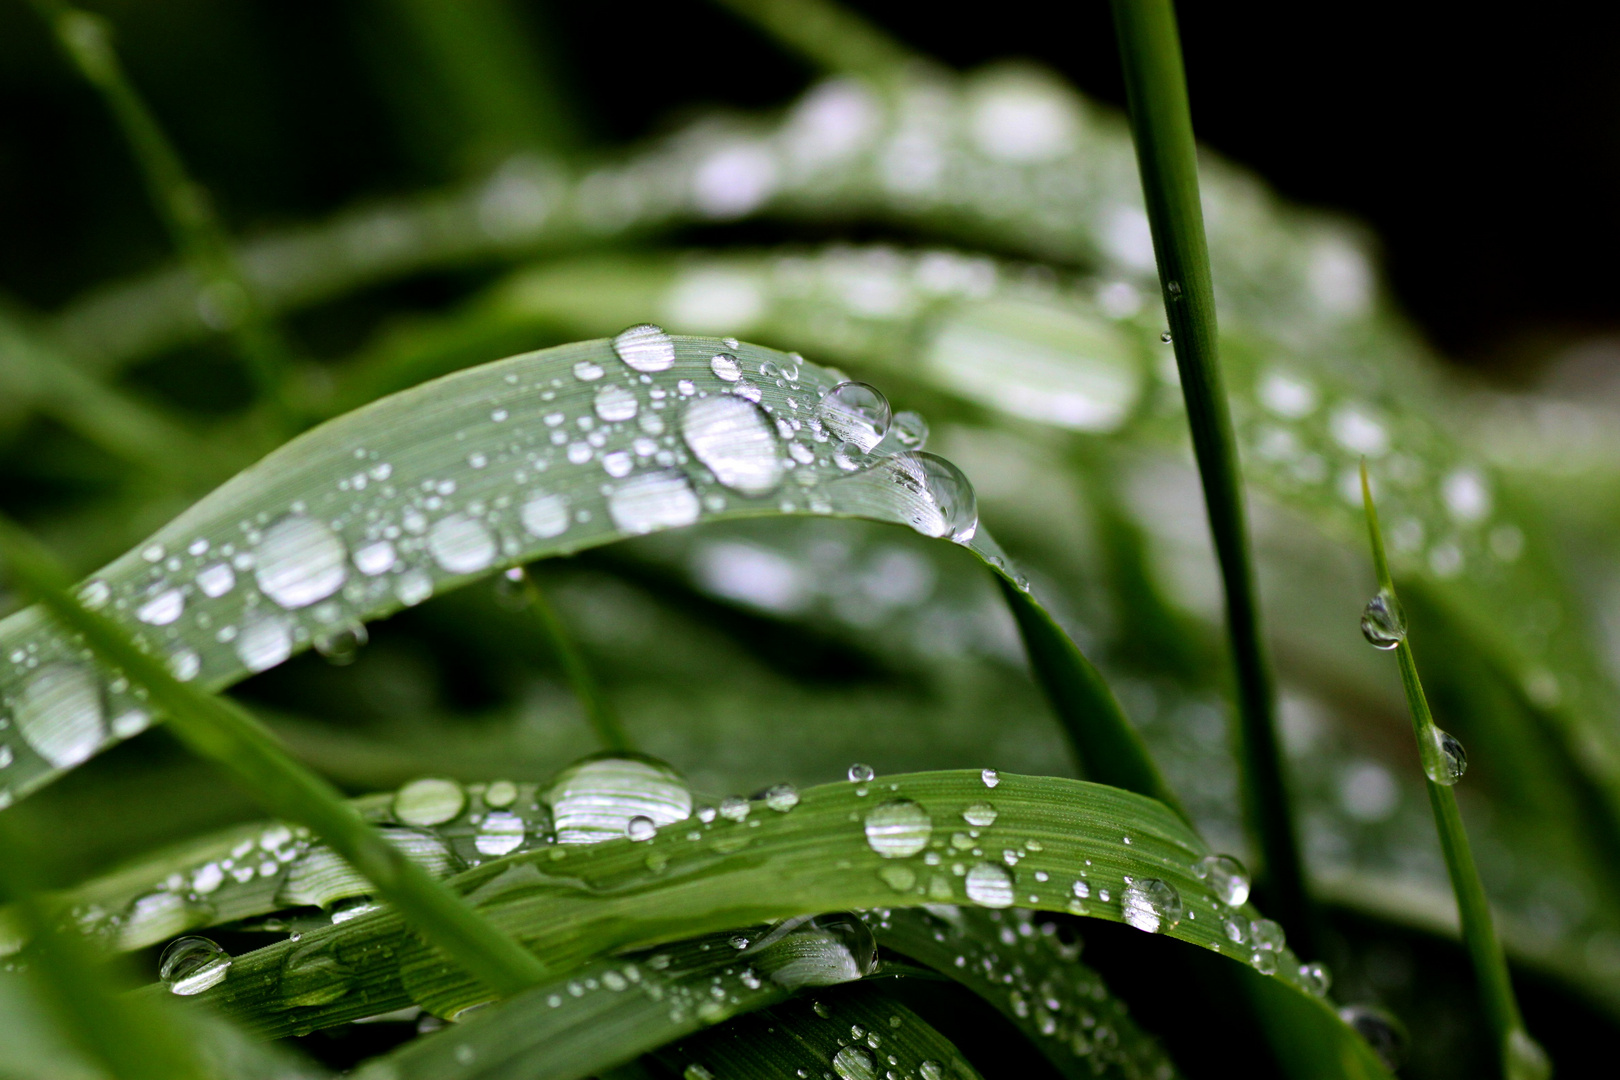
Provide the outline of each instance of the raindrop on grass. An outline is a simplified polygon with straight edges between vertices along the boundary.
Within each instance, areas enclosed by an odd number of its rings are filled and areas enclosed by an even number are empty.
[[[674,341],[663,329],[653,324],[639,324],[623,331],[613,339],[614,351],[624,363],[636,371],[644,373],[655,373],[671,368],[675,359]]]
[[[1231,856],[1222,854],[1213,854],[1204,857],[1194,864],[1194,873],[1209,884],[1218,899],[1227,907],[1240,907],[1247,901],[1251,890],[1251,882],[1246,870],[1240,862]]]
[[[346,578],[346,550],[342,541],[332,529],[322,522],[303,515],[290,515],[280,519],[266,530],[254,553],[255,576],[261,590],[281,607],[288,609],[302,608],[334,594]]]
[[[496,808],[505,808],[509,806],[516,800],[518,792],[517,786],[509,780],[497,780],[489,784],[484,794],[484,800],[487,805]]]
[[[616,525],[625,532],[639,534],[665,528],[681,527],[695,523],[701,512],[701,505],[687,478],[681,473],[672,469],[645,473],[632,478],[617,486],[608,497],[609,509]]]
[[[681,419],[682,436],[695,456],[714,473],[720,483],[745,495],[756,496],[768,494],[780,485],[784,471],[775,428],[758,406],[734,395],[720,395],[691,401],[686,406]]]
[[[217,598],[230,592],[236,581],[235,572],[229,564],[224,562],[217,562],[205,567],[198,572],[195,579],[200,590],[209,598]]]
[[[400,788],[395,794],[392,805],[394,816],[406,824],[423,827],[438,825],[453,819],[461,813],[466,804],[466,793],[460,784],[451,779],[427,777],[411,781]]]
[[[14,703],[16,723],[23,737],[38,754],[56,768],[70,768],[83,762],[93,754],[106,736],[103,702],[100,689],[94,677],[84,669],[73,665],[59,664],[45,667],[33,675]]]
[[[481,854],[494,857],[505,855],[515,850],[523,844],[528,828],[522,818],[510,812],[497,810],[487,814],[480,823],[474,842],[476,848]]]
[[[710,367],[714,374],[723,381],[736,382],[741,376],[741,369],[736,358],[730,354],[723,353],[715,355],[711,360]]]
[[[790,783],[780,783],[768,788],[764,793],[763,800],[770,809],[785,814],[799,804],[800,797],[796,787]]]
[[[639,403],[633,392],[619,385],[606,385],[597,392],[594,402],[594,410],[599,418],[607,422],[619,422],[634,418],[638,411]]]
[[[630,840],[637,842],[649,841],[654,838],[657,832],[657,826],[651,818],[643,815],[638,815],[630,819],[626,827],[625,834]]]
[[[657,828],[689,817],[692,809],[691,795],[680,775],[667,764],[647,757],[612,754],[590,757],[561,771],[543,796],[553,813],[559,844],[595,843],[626,836],[632,818],[645,817]]]
[[[957,543],[966,543],[974,537],[978,522],[976,495],[971,483],[957,467],[945,459],[926,452],[903,452],[885,459],[879,467],[898,493],[896,507],[913,529],[924,536],[948,538]]]
[[[1325,964],[1318,962],[1302,963],[1298,969],[1300,982],[1307,992],[1317,997],[1325,997],[1331,986],[1331,975]]]
[[[1168,344],[1172,343],[1173,339],[1173,335],[1169,330],[1161,332],[1160,338],[1161,343]]]
[[[1006,870],[993,863],[981,862],[970,868],[965,878],[965,889],[969,898],[981,906],[992,908],[1006,908],[1012,906],[1015,900],[1012,879]]]
[[[875,771],[871,766],[860,763],[855,763],[850,765],[847,771],[847,777],[850,782],[859,783],[869,783],[875,776]]]
[[[1126,923],[1139,930],[1149,933],[1157,933],[1169,930],[1180,922],[1184,912],[1183,901],[1175,887],[1160,879],[1147,878],[1130,881],[1122,894],[1122,913]]]
[[[319,631],[313,638],[313,647],[324,659],[336,666],[346,666],[356,661],[360,649],[369,641],[369,633],[365,625],[358,621],[351,621]]]
[[[177,588],[159,590],[137,609],[136,616],[140,621],[149,625],[162,626],[171,624],[179,618],[184,608],[184,594]]]
[[[891,418],[890,405],[882,393],[866,383],[847,381],[834,386],[818,404],[818,416],[834,436],[864,452],[869,451],[881,441],[888,429]]]
[[[538,494],[528,500],[521,509],[520,517],[524,529],[532,535],[541,538],[549,538],[559,535],[568,529],[570,523],[566,499],[560,495],[550,494]]]
[[[984,785],[988,788],[994,788],[1000,783],[1000,779],[998,771],[992,768],[986,768],[981,770],[981,779]]]
[[[201,993],[225,980],[232,963],[232,957],[215,942],[205,937],[189,936],[177,939],[164,950],[159,963],[159,978],[174,995],[189,996]]]
[[[933,824],[927,811],[920,804],[908,799],[892,799],[875,806],[865,817],[865,833],[870,847],[884,858],[900,858],[912,856],[924,849],[931,838]]]
[[[1421,749],[1424,771],[1430,780],[1443,786],[1454,786],[1467,770],[1467,753],[1458,739],[1431,722],[1423,733]]]
[[[854,1045],[844,1047],[837,1051],[832,1058],[832,1065],[840,1080],[878,1080],[878,1074],[872,1055],[864,1049]]]
[[[575,363],[573,371],[576,378],[585,382],[594,381],[601,378],[605,372],[602,366],[590,360],[582,360]]]
[[[1276,953],[1284,948],[1286,941],[1285,931],[1281,925],[1271,919],[1261,919],[1250,922],[1250,939],[1257,948]]]
[[[980,801],[972,804],[962,811],[962,816],[969,824],[979,827],[987,827],[993,824],[999,814],[994,806],[986,801]]]
[[[288,658],[292,650],[292,629],[286,618],[276,615],[269,615],[257,619],[243,627],[235,641],[235,653],[250,672],[260,672],[276,666]]]
[[[435,523],[427,539],[428,548],[434,559],[443,569],[451,573],[473,573],[484,569],[492,563],[496,554],[496,546],[493,536],[482,522],[463,514],[453,514]]]
[[[1364,638],[1377,649],[1386,651],[1396,649],[1407,635],[1407,624],[1404,612],[1395,596],[1387,590],[1380,590],[1366,603],[1360,624]]]

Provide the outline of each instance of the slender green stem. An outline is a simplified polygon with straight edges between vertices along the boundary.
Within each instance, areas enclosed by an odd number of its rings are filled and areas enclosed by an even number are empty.
[[[565,674],[587,718],[606,749],[613,750],[629,750],[633,748],[620,719],[601,689],[573,638],[530,571],[526,568],[522,572],[525,596],[552,648],[564,668]]]
[[[123,69],[111,42],[111,29],[102,17],[72,7],[62,0],[32,0],[81,75],[101,94],[141,169],[151,201],[197,281],[199,306],[210,325],[228,332],[262,395],[280,409],[287,409],[283,379],[290,362],[290,349],[243,275],[206,191],[187,174],[184,165],[160,124]]]
[[[1277,734],[1274,683],[1263,640],[1235,441],[1218,358],[1215,304],[1199,195],[1196,154],[1178,34],[1170,0],[1113,0],[1112,4],[1144,194],[1192,439],[1225,595],[1227,624],[1236,676],[1245,815],[1261,856],[1260,872],[1268,906],[1286,926],[1303,953],[1314,952],[1315,926]]]
[[[273,814],[307,825],[358,871],[430,941],[496,991],[508,995],[538,980],[545,971],[535,958],[383,839],[330,784],[293,760],[269,731],[239,706],[179,681],[118,624],[87,608],[69,593],[67,578],[48,551],[15,525],[0,517],[0,546],[18,583],[32,593],[64,628],[79,636],[101,659],[146,689],[153,704],[168,714],[171,728],[194,752],[224,767]]]
[[[1481,1001],[1501,1055],[1504,1075],[1511,1080],[1525,1080],[1548,1073],[1537,1069],[1545,1064],[1544,1056],[1525,1031],[1502,947],[1494,929],[1492,916],[1452,786],[1436,782],[1432,775],[1427,778],[1428,794],[1459,913],[1463,939],[1476,975]],[[1436,727],[1421,684],[1389,568],[1365,462],[1361,465],[1361,482],[1369,534],[1379,588],[1398,625],[1397,660],[1419,750],[1427,763],[1438,744]]]
[[[874,25],[830,0],[716,0],[721,5],[759,28],[772,38],[825,71],[849,72],[879,79],[889,78],[916,58],[911,52]]]

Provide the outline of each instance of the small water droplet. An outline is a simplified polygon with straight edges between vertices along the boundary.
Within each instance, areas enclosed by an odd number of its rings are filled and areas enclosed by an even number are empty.
[[[216,562],[205,567],[198,572],[195,579],[199,589],[209,598],[218,598],[230,592],[236,581],[236,576],[232,567],[227,562]]]
[[[1149,933],[1157,933],[1169,930],[1179,923],[1184,913],[1183,901],[1175,887],[1159,878],[1135,879],[1127,884],[1122,896],[1122,913],[1126,923],[1139,930]]]
[[[986,768],[981,770],[981,779],[984,785],[988,788],[994,788],[1000,783],[1000,779],[998,771],[992,768]]]
[[[607,422],[617,422],[629,420],[635,417],[639,408],[638,399],[632,391],[616,384],[602,386],[594,398],[594,410],[599,418]]]
[[[54,767],[65,769],[80,764],[92,755],[106,737],[104,708],[100,687],[91,673],[75,665],[53,664],[42,668],[33,675],[15,701],[14,714],[19,731],[30,746]]]
[[[673,365],[675,358],[674,341],[663,329],[653,324],[639,324],[623,331],[613,339],[613,350],[625,364],[638,372],[654,373],[666,370]]]
[[[699,1063],[693,1063],[686,1066],[682,1074],[682,1080],[716,1080],[714,1073]]]
[[[255,550],[255,576],[261,590],[281,607],[288,609],[302,608],[334,594],[346,578],[346,551],[342,540],[324,523],[306,516],[294,514],[282,518],[266,530]]]
[[[89,580],[79,589],[78,596],[81,602],[88,608],[92,610],[97,610],[104,606],[111,597],[111,590],[106,581],[98,578]]]
[[[189,996],[200,993],[222,982],[226,977],[232,964],[232,957],[215,942],[205,937],[188,936],[175,940],[164,950],[159,963],[159,978],[174,995]]]
[[[884,858],[901,858],[915,855],[926,847],[931,837],[933,824],[928,812],[916,802],[904,798],[888,800],[875,806],[866,814],[864,827],[869,846]]]
[[[605,372],[602,366],[590,360],[582,360],[575,363],[573,371],[576,378],[584,382],[594,381],[601,378]]]
[[[874,779],[875,771],[871,766],[860,763],[855,763],[850,765],[847,771],[847,777],[850,782],[859,783],[867,783]]]
[[[387,572],[392,569],[396,562],[396,549],[391,541],[385,539],[373,541],[356,550],[352,558],[354,565],[364,576],[376,576]]]
[[[938,1061],[929,1059],[922,1062],[919,1067],[919,1074],[922,1080],[949,1080],[949,1076],[944,1066]]]
[[[1161,343],[1168,344],[1172,343],[1173,339],[1172,333],[1167,330],[1160,333],[1160,339]]]
[[[751,806],[749,801],[737,796],[727,796],[721,800],[719,811],[720,816],[732,821],[739,822],[745,821],[751,812]]]
[[[701,514],[701,505],[685,475],[673,469],[643,473],[618,485],[608,497],[609,509],[616,526],[625,532],[639,534],[662,528],[682,527],[694,523]]]
[[[493,857],[505,855],[515,850],[523,844],[527,833],[527,824],[521,817],[508,811],[497,810],[487,814],[480,823],[474,842],[479,853]]]
[[[849,381],[835,385],[817,406],[817,415],[835,437],[846,443],[852,444],[861,452],[869,451],[882,440],[888,429],[891,418],[890,405],[882,393],[866,383]]]
[[[543,796],[552,809],[559,844],[595,843],[625,836],[632,818],[645,817],[658,827],[688,818],[692,809],[691,795],[680,775],[665,763],[645,757],[616,754],[593,756],[561,771]]]
[[[835,1053],[832,1059],[832,1065],[840,1080],[878,1080],[879,1075],[872,1056],[867,1050],[851,1045],[842,1048]]]
[[[756,496],[768,494],[780,485],[784,471],[779,450],[778,437],[773,425],[758,406],[732,394],[691,400],[684,408],[681,424],[683,438],[696,457],[713,472],[720,483],[745,495]]]
[[[626,826],[625,834],[630,840],[638,842],[648,841],[654,838],[657,832],[657,825],[651,818],[644,815],[637,815],[629,820]]]
[[[723,381],[736,382],[741,376],[741,368],[734,356],[724,353],[715,355],[711,360],[710,365],[714,374]]]
[[[1388,590],[1381,590],[1366,603],[1360,624],[1361,630],[1365,639],[1376,648],[1386,651],[1396,649],[1407,635],[1407,624],[1405,616],[1397,598]]]
[[[472,573],[482,570],[492,563],[497,551],[494,539],[486,526],[475,518],[460,513],[447,516],[434,524],[427,538],[428,549],[436,562],[445,570],[452,573]]]
[[[800,797],[796,787],[790,783],[779,783],[769,788],[765,791],[763,800],[769,808],[781,813],[786,813],[799,804]]]
[[[136,616],[140,621],[149,625],[162,626],[171,624],[177,620],[184,610],[184,594],[178,588],[160,588],[136,610]]]
[[[1241,907],[1247,900],[1251,890],[1251,882],[1246,870],[1240,862],[1231,856],[1222,854],[1213,854],[1204,857],[1194,864],[1194,873],[1209,884],[1218,899],[1225,905],[1231,907]]]
[[[356,660],[360,650],[369,641],[369,634],[365,624],[356,620],[344,622],[336,626],[324,629],[313,636],[312,644],[316,651],[329,662],[337,666],[346,666]]]
[[[966,875],[964,885],[968,897],[979,905],[992,908],[1006,908],[1012,906],[1015,901],[1012,878],[1005,869],[993,863],[981,862],[969,869]]]
[[[400,821],[410,825],[426,827],[442,824],[453,819],[461,813],[466,804],[466,794],[461,785],[452,779],[427,777],[413,780],[398,789],[392,803],[393,815]]]
[[[907,410],[893,416],[892,427],[895,438],[904,450],[921,450],[925,447],[930,434],[929,426],[925,418],[919,413]]]
[[[419,604],[431,597],[433,590],[432,578],[424,571],[416,569],[402,574],[395,583],[395,595],[399,601],[407,607]]]
[[[542,539],[559,535],[568,529],[570,523],[567,500],[562,495],[548,494],[538,494],[529,499],[522,508],[520,516],[524,529],[532,535]]]
[[[1337,1013],[1342,1021],[1356,1031],[1368,1044],[1387,1069],[1394,1073],[1404,1062],[1408,1043],[1406,1030],[1399,1020],[1385,1010],[1370,1005],[1349,1005],[1340,1008]]]
[[[1301,963],[1298,970],[1300,982],[1307,992],[1317,997],[1325,997],[1331,986],[1331,975],[1326,965],[1320,962]]]
[[[1261,918],[1250,923],[1250,939],[1257,948],[1272,952],[1280,952],[1286,945],[1286,936],[1283,927],[1273,920]]]
[[[992,804],[986,801],[980,801],[972,804],[963,810],[962,816],[971,826],[986,827],[992,825],[998,816],[998,812]]]
[[[266,615],[246,624],[237,635],[234,648],[238,657],[250,672],[257,672],[267,670],[283,662],[292,654],[292,630],[287,618],[277,615]]]
[[[1467,753],[1458,739],[1431,722],[1423,733],[1421,749],[1424,770],[1430,781],[1445,786],[1454,786],[1467,770]]]

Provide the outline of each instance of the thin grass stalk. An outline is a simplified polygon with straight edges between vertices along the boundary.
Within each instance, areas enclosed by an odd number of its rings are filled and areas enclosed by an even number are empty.
[[[293,760],[273,735],[240,706],[182,683],[119,625],[87,608],[70,593],[68,579],[48,551],[15,525],[0,517],[0,547],[15,578],[66,629],[75,634],[104,661],[147,690],[153,704],[168,714],[172,730],[196,753],[224,767],[274,815],[306,825],[358,871],[431,942],[496,992],[509,995],[541,979],[545,972],[539,961],[386,841],[329,783]]]
[[[562,666],[566,677],[584,713],[606,750],[630,751],[633,747],[616,711],[606,697],[571,635],[531,572],[526,568],[521,571],[525,599]]]
[[[1245,816],[1262,858],[1259,869],[1268,905],[1306,953],[1314,952],[1315,926],[1277,732],[1274,683],[1261,632],[1255,578],[1233,430],[1218,359],[1215,304],[1199,194],[1196,155],[1178,33],[1170,0],[1111,0],[1137,155],[1168,321],[1225,596],[1227,622],[1236,679]]]
[[[112,29],[102,17],[75,8],[60,0],[32,0],[81,76],[101,95],[130,148],[142,174],[152,203],[197,282],[199,300],[209,322],[225,330],[244,361],[259,393],[284,415],[289,409],[283,382],[291,360],[291,350],[244,276],[206,190],[189,176],[179,155],[149,107],[126,74],[112,45]]]
[[[1481,1003],[1495,1037],[1505,1077],[1511,1080],[1530,1080],[1551,1075],[1545,1053],[1526,1031],[1511,982],[1503,948],[1495,930],[1491,913],[1452,786],[1462,772],[1446,759],[1440,729],[1436,726],[1424,694],[1389,567],[1365,461],[1361,467],[1362,492],[1379,591],[1373,602],[1382,606],[1376,614],[1369,608],[1369,619],[1381,619],[1384,625],[1373,623],[1373,634],[1385,634],[1375,645],[1392,638],[1418,747],[1424,764],[1428,794],[1459,913],[1463,940],[1476,976]],[[1437,782],[1437,774],[1451,782]]]
[[[823,70],[831,72],[848,72],[878,79],[890,78],[900,69],[917,58],[911,52],[862,17],[826,0],[715,0],[719,4],[743,18]]]

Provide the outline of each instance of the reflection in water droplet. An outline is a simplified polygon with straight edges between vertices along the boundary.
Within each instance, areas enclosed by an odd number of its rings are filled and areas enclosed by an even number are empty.
[[[975,535],[978,521],[976,496],[972,485],[956,466],[943,458],[924,452],[904,452],[887,458],[873,471],[886,477],[898,495],[897,508],[914,530],[929,537],[947,537],[958,543],[967,543]]]
[[[657,826],[651,818],[643,815],[638,815],[631,818],[626,827],[625,834],[631,841],[642,842],[652,840],[657,832]]]
[[[909,857],[923,850],[932,836],[932,821],[926,810],[916,802],[904,798],[885,801],[874,807],[865,817],[865,832],[870,848],[885,858]]]
[[[466,795],[462,786],[452,779],[427,777],[411,781],[397,790],[392,803],[393,813],[397,819],[407,824],[424,827],[438,825],[453,819],[462,812],[466,802]]]
[[[236,639],[235,650],[239,659],[252,672],[260,672],[278,665],[291,655],[292,647],[291,627],[287,619],[278,615],[266,615],[244,626]]]
[[[661,470],[636,476],[618,485],[609,496],[609,509],[616,526],[626,532],[640,534],[663,528],[680,527],[694,523],[700,515],[701,506],[686,477],[676,470]]]
[[[634,393],[624,387],[615,384],[603,386],[597,393],[594,402],[594,410],[599,418],[607,422],[619,422],[634,418],[639,408],[639,403]]]
[[[566,499],[562,496],[553,494],[537,494],[525,503],[521,511],[521,519],[524,529],[532,535],[541,538],[549,538],[559,535],[569,527],[569,518]]]
[[[1312,995],[1320,998],[1326,996],[1331,986],[1331,975],[1325,964],[1319,962],[1303,963],[1298,967],[1298,973],[1301,985]]]
[[[190,936],[177,939],[165,949],[159,963],[160,979],[173,995],[188,996],[198,994],[220,983],[226,978],[232,963],[230,955],[214,941],[204,937]]]
[[[781,813],[786,813],[799,804],[800,797],[796,787],[790,783],[779,783],[767,789],[764,793],[763,800],[769,808]]]
[[[1005,869],[993,863],[981,862],[969,869],[965,879],[965,887],[968,897],[979,905],[992,908],[1007,908],[1014,903],[1013,881]]]
[[[305,607],[334,593],[346,579],[346,552],[342,541],[326,524],[304,515],[288,515],[267,529],[255,550],[255,576],[262,591],[283,608],[294,609]]]
[[[1252,886],[1246,870],[1240,862],[1231,856],[1222,854],[1213,854],[1204,857],[1194,864],[1194,873],[1208,883],[1218,899],[1228,907],[1240,907],[1247,901]]]
[[[197,573],[195,580],[200,590],[209,598],[217,598],[230,592],[236,581],[235,572],[229,564],[224,562],[216,562],[205,567]]]
[[[136,616],[143,623],[160,626],[172,624],[184,610],[184,596],[180,589],[168,588],[157,591],[137,609]]]
[[[355,551],[352,558],[355,567],[365,576],[377,576],[392,569],[396,561],[396,551],[392,542],[385,539],[366,544]]]
[[[926,444],[930,433],[929,426],[925,418],[919,413],[907,410],[895,415],[892,423],[894,436],[904,450],[923,450]]]
[[[436,522],[429,534],[427,542],[430,553],[441,567],[450,573],[474,573],[490,565],[496,554],[496,545],[493,537],[483,523],[474,518],[461,514],[453,514]]]
[[[1467,754],[1460,741],[1431,722],[1423,734],[1420,747],[1424,770],[1430,781],[1445,786],[1454,786],[1467,770]]]
[[[711,360],[710,366],[714,374],[723,381],[735,382],[741,377],[741,369],[735,357],[729,354],[723,353],[714,356]]]
[[[92,673],[78,666],[59,664],[45,667],[35,673],[19,695],[14,706],[15,719],[22,736],[37,753],[56,768],[71,768],[89,758],[105,738],[104,709],[100,689]]]
[[[1250,923],[1250,939],[1259,949],[1278,953],[1285,947],[1286,939],[1283,927],[1273,920],[1263,918]]]
[[[1387,590],[1381,590],[1366,603],[1360,624],[1362,633],[1366,640],[1376,648],[1387,651],[1395,649],[1405,639],[1407,632],[1406,618],[1397,598]]]
[[[833,1056],[832,1065],[840,1080],[878,1080],[878,1074],[872,1055],[864,1049],[854,1045],[841,1048]]]
[[[628,328],[613,339],[613,350],[625,364],[638,372],[653,373],[665,370],[672,366],[675,358],[674,343],[670,336],[654,324],[642,324]]]
[[[1381,1009],[1367,1005],[1349,1005],[1338,1009],[1339,1018],[1366,1041],[1387,1069],[1394,1073],[1404,1062],[1409,1041],[1405,1028],[1393,1015]]]
[[[993,824],[998,815],[994,806],[986,801],[980,801],[972,804],[963,810],[962,817],[971,825],[982,827],[987,827]]]
[[[859,783],[869,783],[875,776],[875,770],[869,765],[861,763],[852,763],[847,770],[847,777],[850,782]]]
[[[834,386],[817,406],[817,414],[826,427],[841,441],[852,444],[862,452],[869,451],[881,441],[888,429],[891,417],[889,402],[879,390],[865,383],[849,381]]]
[[[1149,933],[1157,933],[1170,929],[1180,922],[1184,912],[1182,900],[1178,891],[1167,882],[1154,878],[1132,880],[1126,887],[1121,899],[1123,916],[1126,923],[1139,930]]]
[[[696,457],[713,472],[720,483],[743,494],[754,496],[768,494],[780,485],[784,472],[775,428],[759,407],[734,395],[720,395],[691,401],[685,407],[681,421],[682,435]]]
[[[526,834],[526,824],[522,818],[508,811],[497,810],[487,814],[479,825],[479,830],[475,837],[475,846],[480,853],[492,857],[508,854],[522,845]]]
[[[606,755],[587,759],[563,770],[552,782],[544,797],[553,812],[558,842],[564,844],[594,843],[624,837],[632,817],[645,817],[659,827],[687,818],[692,810],[691,795],[680,775],[666,764],[650,758]]]

